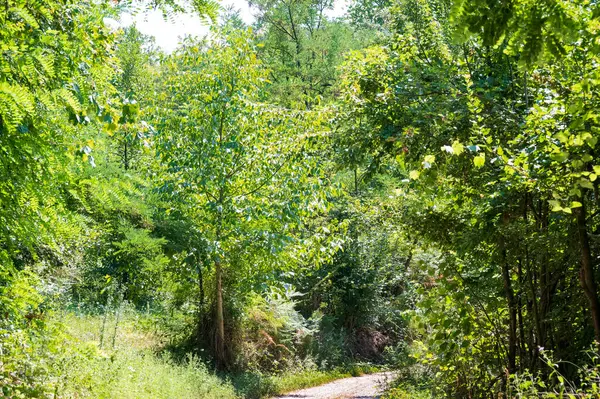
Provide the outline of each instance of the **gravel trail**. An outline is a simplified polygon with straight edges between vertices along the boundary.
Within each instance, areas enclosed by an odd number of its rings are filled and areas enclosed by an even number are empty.
[[[349,399],[375,399],[379,397],[384,390],[387,384],[393,380],[394,372],[382,372],[373,374],[341,379],[319,386],[288,393],[282,396],[276,397],[279,399],[336,399],[340,398]]]

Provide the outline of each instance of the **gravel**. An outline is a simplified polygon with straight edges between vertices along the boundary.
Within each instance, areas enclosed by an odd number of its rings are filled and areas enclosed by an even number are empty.
[[[347,399],[351,398],[360,399],[374,399],[379,397],[383,392],[388,384],[393,380],[394,372],[382,372],[373,374],[354,377],[337,380],[320,386],[310,388],[288,393],[277,398],[282,399],[335,399],[342,398]]]

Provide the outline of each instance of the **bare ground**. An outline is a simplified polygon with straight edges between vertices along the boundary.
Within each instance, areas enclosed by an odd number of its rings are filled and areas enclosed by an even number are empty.
[[[340,398],[349,399],[376,399],[382,394],[388,384],[393,380],[394,372],[382,372],[373,374],[341,379],[319,386],[288,393],[283,396],[276,397],[279,399],[336,399]]]

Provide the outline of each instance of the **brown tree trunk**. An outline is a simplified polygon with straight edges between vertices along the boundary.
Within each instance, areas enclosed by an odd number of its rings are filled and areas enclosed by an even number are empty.
[[[587,228],[585,201],[583,197],[580,200],[582,206],[574,209],[576,217],[580,244],[581,256],[581,267],[579,275],[581,285],[587,297],[589,303],[595,334],[596,341],[600,343],[600,305],[598,297],[597,288],[594,273],[594,269],[588,235]]]
[[[223,298],[223,269],[221,253],[217,252],[214,256],[215,270],[215,300],[216,304],[215,325],[216,329],[215,334],[215,361],[218,369],[228,369],[228,363],[225,348],[225,330],[224,321]],[[222,227],[223,219],[222,210],[224,202],[225,191],[223,186],[219,189],[218,203],[221,208],[218,214],[215,233],[216,242],[220,244],[216,246],[216,250],[219,251],[222,235]],[[222,126],[221,124],[220,142],[222,142]]]
[[[550,273],[548,269],[548,262],[551,257],[547,247],[541,256],[542,256],[540,263],[539,287],[540,297],[537,320],[536,321],[539,325],[539,334],[538,345],[541,347],[547,347],[548,324],[547,317],[550,310],[551,298],[552,295],[550,279]],[[541,229],[540,233],[545,235],[548,233],[549,221],[549,207],[548,202],[544,202],[541,214]]]
[[[222,369],[227,368],[227,362],[225,350],[225,333],[224,322],[223,301],[222,278],[222,274],[223,274],[221,261],[218,257],[215,261],[215,266],[216,290],[215,294],[216,300],[216,317],[215,322],[216,326],[215,345],[215,357],[217,368]]]

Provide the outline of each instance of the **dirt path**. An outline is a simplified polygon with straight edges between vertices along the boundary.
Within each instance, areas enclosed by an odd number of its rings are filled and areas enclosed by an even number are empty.
[[[393,380],[394,372],[382,372],[363,376],[347,378],[338,380],[319,386],[292,392],[278,397],[278,399],[336,399],[340,398],[349,399],[376,399],[383,392],[387,384]]]

